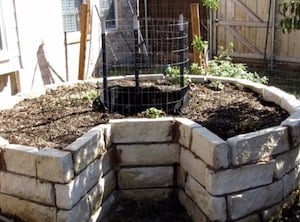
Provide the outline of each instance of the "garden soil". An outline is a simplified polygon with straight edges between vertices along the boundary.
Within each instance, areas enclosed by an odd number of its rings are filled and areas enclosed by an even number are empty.
[[[34,99],[26,99],[17,104],[14,108],[0,111],[0,136],[6,139],[11,143],[20,144],[41,148],[48,147],[62,149],[93,127],[106,123],[111,119],[128,118],[129,116],[113,113],[97,112],[92,110],[92,101],[97,91],[101,92],[101,88],[95,84],[87,83],[70,86],[62,86],[55,89],[49,89],[46,94]],[[280,125],[281,122],[288,117],[288,113],[272,102],[267,102],[262,99],[261,96],[239,85],[224,84],[224,87],[214,88],[215,84],[207,83],[202,84],[194,83],[190,85],[188,106],[179,113],[173,116],[186,117],[200,124],[216,134],[220,137],[225,140],[230,137],[244,133],[247,133],[274,126]],[[143,218],[140,212],[157,212],[157,218],[150,221],[191,221],[190,218],[184,216],[178,205],[174,204],[158,203],[158,207],[153,203],[130,202],[125,204],[122,211],[122,203],[117,209],[118,213],[122,212],[119,220],[110,220],[113,221],[140,221],[133,218]],[[288,218],[298,216],[300,208],[296,203],[292,213],[288,211],[286,221],[295,221]],[[134,83],[130,81],[117,81],[109,84],[124,85],[133,85]],[[179,220],[167,220],[163,217],[169,213]],[[143,82],[141,85],[149,86],[153,82]],[[145,117],[141,113],[129,117]],[[163,207],[165,213],[154,210]],[[134,216],[128,218],[127,213]],[[130,213],[125,210],[130,208]],[[171,206],[169,210],[167,205]],[[156,81],[155,85],[159,85]],[[144,219],[142,221],[148,221]]]

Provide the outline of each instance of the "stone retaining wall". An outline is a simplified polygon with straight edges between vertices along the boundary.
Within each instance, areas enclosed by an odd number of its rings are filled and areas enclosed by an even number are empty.
[[[0,205],[1,213],[16,215],[27,221],[75,221],[95,221],[104,216],[118,199],[155,200],[166,198],[172,193],[176,192],[182,204],[195,221],[267,221],[278,214],[282,206],[291,204],[296,195],[292,192],[299,186],[300,176],[300,103],[288,94],[280,93],[275,89],[240,80],[240,84],[244,84],[262,94],[265,99],[278,103],[290,112],[291,116],[279,126],[233,137],[225,141],[197,123],[184,118],[132,119],[112,120],[109,124],[101,125],[92,129],[61,151],[50,148],[41,149],[11,144],[0,137]],[[199,77],[193,81],[202,81]]]

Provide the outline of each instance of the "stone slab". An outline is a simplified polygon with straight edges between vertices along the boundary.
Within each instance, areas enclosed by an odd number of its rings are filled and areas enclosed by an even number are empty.
[[[300,102],[295,96],[291,95],[289,96],[291,97],[286,97],[282,98],[280,106],[284,109],[288,111],[289,114],[292,114],[297,111],[300,107]]]
[[[193,221],[194,222],[209,222],[205,215],[191,199],[184,191],[180,189],[178,192],[178,197],[180,202],[185,208],[188,213],[191,217]]]
[[[59,210],[57,214],[57,222],[74,222],[74,220],[79,221],[88,221],[90,214],[89,204],[87,198],[82,198],[82,200],[70,210]]]
[[[273,127],[266,129],[260,130],[252,133],[244,134],[229,138],[227,141],[228,146],[230,147],[231,161],[233,165],[237,166],[266,159],[272,156],[286,151],[290,149],[289,143],[288,132],[287,127],[275,126],[277,127]]]
[[[211,194],[216,195],[222,195],[252,188],[272,183],[275,166],[275,161],[271,161],[269,162],[263,162],[255,164],[243,166],[243,167],[232,169],[228,169],[220,171],[215,172],[211,170],[207,170],[206,181],[206,188]]]
[[[178,143],[188,149],[191,147],[192,135],[192,129],[194,128],[198,128],[202,127],[201,125],[193,121],[186,118],[175,118],[176,122],[177,123],[178,123],[179,136]]]
[[[226,201],[224,197],[216,197],[209,194],[202,185],[201,185],[194,179],[190,176],[187,179],[186,185],[185,187],[185,191],[189,196],[197,205],[209,219],[209,220],[214,221],[226,221],[227,216],[226,209]]]
[[[293,149],[287,152],[276,157],[276,163],[275,176],[276,178],[280,178],[282,177],[287,173],[295,168],[296,166],[300,164],[300,144],[299,147],[295,149]]]
[[[180,166],[190,175],[194,177],[197,181],[203,185],[205,185],[206,181],[205,177],[206,171],[206,164],[200,159],[187,149],[181,148],[180,161]]]
[[[282,126],[286,126],[289,127],[290,134],[291,138],[290,138],[292,143],[292,147],[294,147],[294,148],[300,145],[300,108],[299,111],[296,112],[291,115],[291,116],[281,123]]]
[[[115,166],[117,161],[117,153],[115,147],[108,149],[105,153],[104,152],[100,158],[100,168],[102,172],[102,175],[104,175],[109,171],[113,169],[114,169]]]
[[[2,170],[13,172],[25,175],[36,177],[37,175],[36,168],[36,164],[35,166],[37,156],[39,152],[37,148],[33,147],[26,146],[14,144],[10,144],[5,146],[2,150],[1,154],[3,163],[0,165],[3,169]]]
[[[121,145],[116,146],[118,154],[118,158],[120,162],[120,166],[132,166],[145,165],[143,166],[152,165],[170,165],[179,162],[179,155],[180,149],[179,144],[171,143],[163,144],[143,144]]]
[[[96,160],[70,182],[67,184],[57,184],[55,185],[56,195],[56,203],[59,208],[69,210],[75,205],[76,205],[83,196],[88,193],[88,192],[98,181],[101,174],[100,167],[100,160]]]
[[[264,100],[273,102],[280,106],[281,105],[281,101],[283,97],[288,97],[291,95],[287,93],[276,87],[272,86],[267,86],[269,87],[265,87],[263,93],[263,98]]]
[[[0,171],[0,193],[3,193],[25,199],[30,200],[51,206],[55,206],[55,198],[53,184],[45,182],[41,182],[37,179],[11,173]]]
[[[103,190],[104,190],[103,186],[99,180],[99,183],[98,183],[88,192],[87,197],[89,203],[89,207],[92,213],[92,214],[96,212],[101,206],[103,199]]]
[[[103,200],[106,200],[109,195],[116,189],[117,183],[116,175],[114,170],[110,170],[106,175],[101,178],[101,185],[103,188]]]
[[[250,215],[246,217],[235,221],[236,222],[256,222],[260,221],[260,215],[258,214],[253,214],[251,215]]]
[[[70,181],[74,178],[74,173],[72,157],[71,153],[60,150],[50,148],[47,148],[40,150],[39,154],[37,158],[36,163],[37,174],[38,178],[49,181],[54,182],[62,183],[66,183]]]
[[[207,129],[203,127],[201,128],[194,128],[192,131],[192,137],[191,150],[198,156],[206,163],[210,166],[215,169],[223,168],[227,168],[229,165],[229,153],[228,148],[225,141]]]
[[[78,174],[103,153],[105,152],[105,143],[104,139],[105,139],[103,127],[99,126],[93,128],[86,133],[82,136],[77,139],[72,143],[69,145],[63,150],[68,151],[72,153],[74,165],[74,170],[76,174]]]
[[[118,180],[119,188],[122,189],[145,188],[160,188],[173,186],[174,175],[174,171],[172,166],[163,166],[161,167],[151,167],[129,168],[123,168],[119,170],[118,175]]]
[[[18,217],[23,219],[25,221],[36,221],[51,222],[56,221],[56,213],[57,209],[54,207],[45,206],[41,205],[22,199],[21,199],[0,193],[0,205],[1,213],[13,215],[17,215]]]
[[[283,184],[281,180],[276,182],[269,185],[254,189],[246,191],[231,195],[227,196],[228,209],[229,217],[234,220],[241,218],[254,212],[261,209],[267,208],[275,204],[280,202],[283,198]]]
[[[174,119],[167,117],[168,118],[146,119],[141,119],[143,118],[134,119],[111,120],[110,123],[112,126],[112,139],[113,143],[135,143],[158,142],[172,142],[172,133],[174,123]]]
[[[152,201],[158,201],[169,198],[173,191],[173,189],[169,188],[159,188],[153,189],[149,188],[151,189],[135,189],[125,190],[121,190],[118,192],[119,196],[120,199],[127,200],[132,200],[141,201],[145,200]]]
[[[187,180],[187,178],[189,174],[187,171],[180,166],[177,166],[176,169],[176,173],[177,179],[176,177],[177,186],[181,188],[184,188],[185,186],[185,184]]]
[[[300,166],[297,166],[296,168],[287,174],[282,178],[284,187],[284,197],[286,197],[300,185]]]

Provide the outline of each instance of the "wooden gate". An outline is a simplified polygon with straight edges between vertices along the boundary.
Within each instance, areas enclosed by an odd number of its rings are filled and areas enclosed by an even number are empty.
[[[280,0],[220,0],[220,6],[217,13],[215,22],[216,28],[216,33],[215,44],[226,47],[230,43],[234,43],[234,51],[233,56],[241,58],[252,58],[264,61],[269,61],[273,68],[275,61],[296,62],[300,62],[300,47],[296,40],[300,38],[300,31],[294,32],[290,34],[284,34],[279,31],[279,19],[277,7]]]

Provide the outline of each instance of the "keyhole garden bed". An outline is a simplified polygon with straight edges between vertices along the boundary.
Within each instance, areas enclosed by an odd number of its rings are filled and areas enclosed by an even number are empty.
[[[160,213],[157,209],[158,217],[150,221],[166,221],[165,216],[170,214],[170,218],[181,218],[177,221],[219,221],[238,220],[267,221],[274,217],[279,217],[282,208],[293,205],[297,196],[296,190],[299,184],[300,144],[300,102],[293,97],[274,87],[269,87],[244,80],[191,76],[193,82],[190,86],[188,106],[178,114],[156,119],[144,118],[149,116],[144,112],[129,116],[116,113],[96,112],[92,110],[92,100],[96,95],[96,81],[74,84],[70,86],[50,87],[45,94],[35,98],[23,100],[11,109],[0,111],[0,161],[0,208],[2,214],[15,216],[26,221],[71,221],[76,218],[81,221],[94,221],[100,218],[107,221],[127,221],[129,213],[133,219],[141,217],[141,210],[153,214],[157,208],[166,212],[159,217]],[[164,88],[163,76],[150,76],[153,80],[142,82],[147,86],[154,83]],[[121,77],[114,80],[117,85],[130,85],[132,77]],[[213,84],[216,80],[221,81],[225,87],[220,89]],[[170,201],[174,203],[170,208],[163,206]],[[289,219],[297,215],[289,213]],[[141,209],[133,213],[132,208]],[[185,210],[180,209],[181,204]]]

